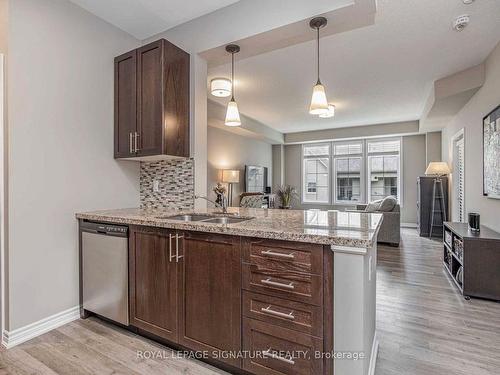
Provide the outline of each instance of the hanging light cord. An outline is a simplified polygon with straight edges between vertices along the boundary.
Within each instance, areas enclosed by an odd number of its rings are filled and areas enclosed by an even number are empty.
[[[232,52],[231,55],[232,68],[231,71],[231,88],[232,96],[231,101],[234,101],[234,52]]]
[[[315,28],[317,29],[317,77],[318,77],[317,81],[317,85],[320,84],[321,84],[320,79],[320,46],[319,35],[320,35],[319,31],[319,27]]]

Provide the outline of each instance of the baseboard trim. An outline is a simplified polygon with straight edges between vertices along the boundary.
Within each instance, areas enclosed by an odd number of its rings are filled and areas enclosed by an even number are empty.
[[[402,223],[401,222],[400,227],[407,228],[416,228],[418,227],[416,223]]]
[[[375,332],[373,340],[369,366],[368,373],[368,375],[375,375],[376,360],[377,360],[379,346],[379,342],[377,332]]]
[[[78,305],[67,310],[60,312],[48,317],[20,328],[10,331],[4,330],[2,336],[2,346],[9,349],[24,342],[36,337],[77,319],[80,317],[80,309]]]

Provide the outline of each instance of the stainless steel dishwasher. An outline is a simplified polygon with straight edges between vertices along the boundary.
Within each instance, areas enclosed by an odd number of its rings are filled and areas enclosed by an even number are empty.
[[[84,309],[125,325],[129,325],[128,302],[128,227],[117,225],[88,222],[82,221],[80,225],[81,239],[82,304]]]

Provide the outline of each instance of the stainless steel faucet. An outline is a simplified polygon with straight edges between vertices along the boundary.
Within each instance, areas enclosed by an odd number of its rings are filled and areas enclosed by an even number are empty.
[[[212,200],[211,200],[204,196],[201,196],[195,195],[195,199],[203,199],[213,204],[216,208],[220,208],[225,215],[227,212],[227,199],[223,193],[222,195],[222,205]]]

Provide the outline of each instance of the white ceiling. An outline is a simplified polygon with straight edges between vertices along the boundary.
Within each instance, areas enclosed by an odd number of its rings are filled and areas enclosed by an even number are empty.
[[[310,41],[237,61],[236,68],[236,98],[241,112],[279,131],[290,132],[413,120],[419,119],[433,81],[482,62],[500,39],[500,0],[477,0],[471,5],[466,5],[460,0],[420,0],[416,1],[378,0],[378,7],[374,25],[322,38],[321,43],[322,82],[326,87],[328,99],[337,106],[337,115],[332,119],[320,119],[307,114],[312,87],[315,82],[315,41]],[[452,30],[451,25],[455,17],[466,13],[470,15],[472,23],[461,33]],[[209,70],[209,78],[229,75],[230,65],[215,66]],[[224,104],[228,99],[210,98]]]
[[[74,3],[136,37],[141,40],[196,18],[237,2],[240,0],[70,0]]]

